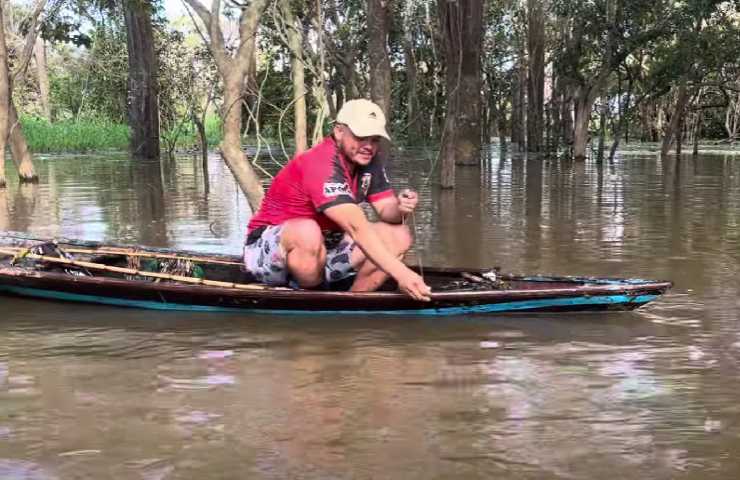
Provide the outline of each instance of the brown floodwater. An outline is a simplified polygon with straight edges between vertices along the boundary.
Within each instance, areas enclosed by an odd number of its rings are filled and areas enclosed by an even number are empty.
[[[92,479],[395,478],[734,479],[740,474],[740,156],[727,152],[662,161],[649,151],[624,152],[613,164],[573,164],[503,155],[493,147],[481,167],[458,168],[458,189],[441,192],[428,174],[434,165],[432,152],[410,150],[393,165],[395,185],[420,189],[422,201],[416,218],[417,254],[424,265],[499,266],[511,272],[620,276],[674,280],[675,288],[665,297],[635,312],[429,318],[269,316],[151,311],[0,297],[0,479]],[[122,155],[39,157],[40,184],[19,186],[12,176],[8,190],[0,191],[0,230],[238,254],[250,211],[223,162],[213,156],[206,175],[197,160],[186,156],[160,165],[135,162]]]

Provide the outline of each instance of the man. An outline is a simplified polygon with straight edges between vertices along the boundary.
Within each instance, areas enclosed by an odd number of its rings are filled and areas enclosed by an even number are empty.
[[[363,98],[345,102],[338,114],[331,135],[309,150],[296,156],[275,177],[259,210],[250,221],[244,255],[245,267],[259,281],[273,285],[285,285],[292,281],[302,288],[313,288],[354,277],[351,292],[376,291],[390,276],[397,281],[400,290],[414,299],[428,301],[431,290],[419,275],[404,265],[400,260],[411,245],[412,237],[403,220],[417,207],[418,195],[408,190],[398,197],[390,186],[383,164],[376,158],[381,137],[391,140],[385,129],[385,116],[377,105]],[[378,222],[370,223],[359,204],[368,201],[380,218]]]

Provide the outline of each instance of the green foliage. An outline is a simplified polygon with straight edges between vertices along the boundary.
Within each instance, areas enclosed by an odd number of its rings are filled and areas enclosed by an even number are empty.
[[[176,151],[191,150],[196,150],[199,146],[199,141],[195,127],[191,122],[184,122],[175,139],[175,133],[171,131],[162,131],[162,137],[173,139]],[[206,116],[204,124],[206,132],[207,143],[210,148],[216,148],[221,141],[222,137],[221,120],[216,114],[211,113]]]
[[[619,105],[630,105],[624,115],[632,120],[625,128],[633,137],[648,129],[659,134],[669,114],[677,81],[686,79],[697,99],[691,109],[703,109],[703,135],[723,135],[724,106],[737,94],[739,78],[740,24],[735,2],[712,0],[673,1],[663,0],[552,0],[543,2],[547,10],[547,58],[553,89],[562,89],[563,103],[571,101],[577,88],[588,87],[602,71],[610,75],[596,93],[612,121],[621,115]],[[43,23],[43,36],[48,40],[53,126],[32,117],[40,112],[33,62],[26,77],[12,88],[15,102],[28,117],[22,120],[34,151],[84,151],[97,148],[126,149],[127,91],[128,64],[125,28],[119,1],[78,0],[50,10]],[[393,82],[390,127],[397,141],[434,143],[439,139],[446,101],[444,45],[441,41],[436,0],[391,1],[389,47]],[[192,118],[205,120],[209,146],[216,146],[222,135],[217,113],[222,103],[222,85],[212,57],[188,18],[168,24],[158,2],[153,13],[159,68],[160,120],[163,149],[191,149],[198,144]],[[309,132],[317,115],[315,89],[325,87],[333,102],[368,94],[369,75],[367,31],[368,19],[366,0],[339,0],[315,2],[289,1],[303,29]],[[506,128],[517,64],[526,63],[527,3],[519,0],[487,1],[482,65],[487,123],[503,117],[500,127]],[[261,139],[293,141],[293,120],[290,52],[285,43],[284,25],[276,17],[272,5],[260,20],[256,84],[248,84],[246,102],[257,117]],[[8,20],[10,64],[18,55],[24,15],[22,11]],[[317,5],[323,10],[321,19],[324,71],[319,78]],[[255,121],[244,106],[244,137],[251,140],[256,136]],[[222,2],[225,18],[238,19],[242,2]],[[415,88],[411,86],[410,61],[416,66]],[[407,105],[415,98],[415,119]],[[236,27],[224,20],[225,31]],[[235,42],[226,46],[233,53]]]
[[[88,152],[104,150],[125,150],[128,145],[129,137],[128,126],[124,124],[114,123],[107,120],[63,121],[51,123],[44,119],[33,117],[22,117],[21,124],[28,141],[30,149],[35,152]]]
[[[89,50],[80,50],[62,46],[58,48],[59,58],[50,68],[50,78],[53,115],[55,119],[105,118],[115,123],[121,123],[126,121],[127,81],[128,61],[127,57],[125,32],[118,27],[100,23],[91,34],[92,46]]]

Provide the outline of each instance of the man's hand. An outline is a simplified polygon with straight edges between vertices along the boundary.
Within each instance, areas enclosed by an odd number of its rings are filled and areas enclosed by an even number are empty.
[[[398,284],[399,290],[416,300],[423,301],[430,301],[431,288],[427,286],[421,276],[409,269],[407,267],[404,272],[395,278]]]
[[[404,189],[398,196],[398,209],[400,213],[404,216],[411,214],[415,209],[418,203],[418,193],[409,189]]]

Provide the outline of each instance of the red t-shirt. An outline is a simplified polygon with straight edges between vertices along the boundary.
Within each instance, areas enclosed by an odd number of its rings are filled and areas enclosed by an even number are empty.
[[[316,220],[322,230],[340,231],[339,227],[323,213],[327,208],[344,203],[353,203],[358,204],[366,201],[373,202],[393,194],[384,166],[376,156],[367,166],[358,166],[352,175],[349,168],[350,162],[338,149],[333,137],[328,136],[319,144],[293,158],[275,177],[258,211],[252,218],[248,226],[248,233],[261,226],[278,225],[292,218],[310,218]]]

